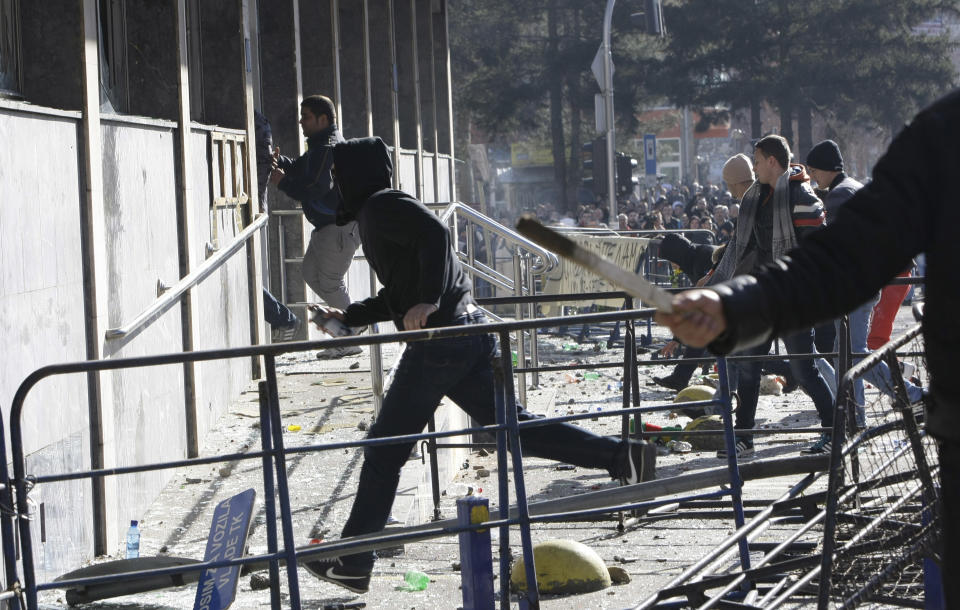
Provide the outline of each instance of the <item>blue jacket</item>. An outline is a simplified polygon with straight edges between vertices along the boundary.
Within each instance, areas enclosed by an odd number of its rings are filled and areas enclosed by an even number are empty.
[[[281,155],[278,159],[278,167],[286,173],[283,180],[278,184],[278,188],[291,197],[301,202],[302,209],[306,217],[317,229],[335,223],[337,210],[341,201],[340,194],[334,186],[331,171],[333,164],[332,148],[338,143],[344,140],[335,124],[308,138],[308,150],[296,160]]]
[[[863,187],[863,184],[841,172],[836,177],[830,187],[829,193],[824,197],[824,204],[826,208],[826,220],[827,224],[831,223],[836,217],[837,211],[840,206],[852,197],[859,189]]]

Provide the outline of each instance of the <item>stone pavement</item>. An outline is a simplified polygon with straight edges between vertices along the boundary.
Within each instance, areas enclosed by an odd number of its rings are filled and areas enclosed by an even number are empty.
[[[590,545],[608,565],[621,565],[630,575],[631,583],[573,597],[544,598],[544,608],[620,608],[632,606],[653,593],[735,530],[730,508],[689,514],[669,511],[619,531],[615,521],[540,524],[533,529],[534,542],[554,538],[569,538]],[[362,439],[374,413],[369,378],[369,351],[359,356],[319,362],[310,351],[278,358],[278,381],[286,447]],[[223,499],[250,487],[257,491],[257,504],[248,544],[250,554],[266,553],[266,534],[260,459],[178,470],[142,522],[141,556],[166,555],[202,558],[214,506]],[[362,601],[370,608],[458,608],[461,604],[458,543],[454,537],[407,545],[403,553],[378,560],[369,593],[358,596],[314,578],[302,568],[298,571],[303,608],[318,609],[335,602]],[[312,538],[336,539],[349,512],[363,454],[354,448],[289,455],[287,461],[296,544],[306,544]],[[528,390],[528,408],[545,415],[615,410],[621,406],[618,368],[599,370],[596,378],[581,371],[542,374],[539,387]],[[581,469],[559,469],[555,462],[525,457],[524,472],[530,502],[616,486],[604,472]],[[251,384],[204,443],[203,455],[258,450],[260,437],[256,384]],[[490,498],[492,510],[497,506],[497,456],[463,452],[461,468],[449,483],[441,504],[443,518],[455,517],[455,496],[465,485]],[[604,347],[605,337],[598,329],[580,347],[568,336],[541,334],[540,355],[543,364],[614,361],[621,355]],[[411,459],[404,473],[393,514],[399,524],[412,525],[428,521],[433,511],[421,459]],[[758,426],[778,428],[815,426],[818,422],[810,400],[799,391],[785,396],[762,396],[758,411]],[[98,602],[95,607],[125,609],[191,608],[196,586],[183,587]],[[711,451],[661,455],[658,461],[658,479],[723,464]],[[757,437],[757,455],[764,458],[792,456],[811,436],[787,433],[773,437]],[[743,496],[752,503],[773,501],[800,478],[796,476],[747,482]],[[669,403],[674,394],[649,384],[647,375],[666,375],[667,367],[653,366],[641,371],[641,396],[644,406]],[[251,588],[251,575],[242,577],[235,608],[268,608],[270,592]],[[432,580],[427,590],[413,593],[397,590],[407,569],[426,572]],[[601,434],[618,435],[621,423],[614,417],[580,422]],[[687,417],[670,418],[666,410],[645,419],[665,426],[686,423]],[[63,591],[43,594],[44,608],[65,606]],[[400,347],[384,346],[384,368],[396,362]],[[520,555],[518,530],[510,532],[514,556]],[[909,324],[909,308],[902,308],[900,328]],[[283,600],[289,600],[285,572],[281,570]],[[654,328],[654,341],[667,340],[661,329]],[[498,547],[494,531],[494,569],[497,573]]]

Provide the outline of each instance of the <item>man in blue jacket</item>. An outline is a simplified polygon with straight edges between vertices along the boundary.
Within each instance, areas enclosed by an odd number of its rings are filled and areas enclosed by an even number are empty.
[[[842,155],[838,144],[831,140],[824,140],[813,147],[808,154],[806,164],[809,172],[820,188],[827,191],[824,201],[827,225],[836,219],[839,208],[847,202],[864,185],[845,173]],[[856,405],[856,422],[859,427],[866,426],[864,380],[871,383],[887,396],[895,397],[895,387],[889,367],[882,361],[854,384],[854,398]],[[868,351],[867,342],[873,310],[880,297],[878,292],[848,314],[849,341],[852,353],[864,353]],[[912,402],[919,402],[922,398],[922,388],[904,379],[908,399]],[[840,334],[839,330],[840,320],[836,320],[838,342]],[[855,358],[851,364],[858,362],[861,358]],[[835,342],[835,351],[839,349],[839,344]]]
[[[383,287],[377,295],[351,304],[343,311],[328,312],[353,327],[391,319],[399,330],[486,323],[484,316],[475,304],[469,282],[453,250],[450,233],[439,217],[412,196],[391,188],[392,163],[388,150],[380,138],[363,138],[339,144],[334,149],[336,181],[344,198],[338,222],[358,222],[364,253]],[[421,433],[445,395],[483,426],[495,422],[493,361],[498,355],[497,340],[491,333],[414,342],[407,345],[368,439]],[[646,450],[654,446],[634,441],[624,443],[571,424],[555,424],[522,429],[521,442],[525,454],[607,471],[628,484],[652,477],[656,455]],[[415,443],[366,446],[354,504],[341,536],[348,537],[380,531],[386,525],[403,466]],[[334,558],[306,561],[304,567],[319,578],[358,593],[367,592],[375,556],[371,551]],[[519,406],[517,415],[521,421],[536,417]]]
[[[343,140],[336,124],[336,109],[331,99],[320,95],[312,95],[303,99],[300,109],[300,124],[308,145],[307,151],[296,160],[275,154],[276,165],[271,174],[270,181],[290,197],[300,201],[305,216],[314,225],[301,267],[303,277],[308,286],[331,307],[345,309],[350,302],[344,279],[359,243],[355,222],[338,227],[336,220],[336,212],[340,202],[340,195],[333,186],[331,171],[333,164],[332,147]],[[361,348],[353,346],[346,348],[332,348],[318,353],[318,358],[334,358],[359,353]]]

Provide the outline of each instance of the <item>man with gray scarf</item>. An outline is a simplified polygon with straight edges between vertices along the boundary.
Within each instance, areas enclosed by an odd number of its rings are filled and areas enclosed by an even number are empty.
[[[710,279],[709,285],[727,280],[734,276],[753,272],[795,247],[806,234],[821,227],[825,220],[824,207],[811,188],[804,166],[790,164],[790,147],[782,136],[769,135],[756,142],[754,153],[754,169],[757,179],[743,196],[736,230],[716,271]],[[834,401],[830,388],[811,359],[790,359],[790,366],[799,385],[813,400],[823,426],[831,428],[833,421]],[[761,371],[761,361],[739,363],[731,367],[740,401],[736,416],[736,429],[754,429]],[[782,338],[790,355],[815,353],[813,330],[808,329]],[[736,457],[750,457],[754,451],[752,434],[737,434]],[[766,355],[771,345],[769,340],[744,351],[739,355]],[[826,435],[804,452],[818,452],[830,451],[830,438]],[[726,457],[726,451],[720,450],[717,457]]]

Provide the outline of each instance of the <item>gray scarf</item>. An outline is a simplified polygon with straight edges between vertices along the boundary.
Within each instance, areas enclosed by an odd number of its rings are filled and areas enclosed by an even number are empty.
[[[743,196],[735,234],[731,239],[716,270],[706,284],[711,285],[730,279],[741,261],[749,243],[760,201],[761,184],[755,181]],[[789,181],[791,173],[789,169],[777,179],[771,203],[774,207],[773,218],[773,236],[772,251],[774,258],[778,258],[797,245],[796,236],[793,226],[789,197]]]

